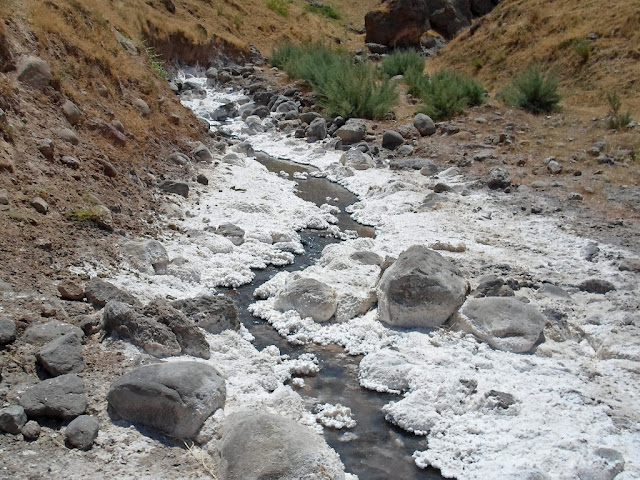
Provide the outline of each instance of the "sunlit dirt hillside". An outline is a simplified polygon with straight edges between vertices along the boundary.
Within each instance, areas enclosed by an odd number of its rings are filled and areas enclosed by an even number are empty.
[[[617,91],[627,108],[640,112],[640,0],[615,0],[608,2],[593,0],[503,0],[491,13],[476,21],[472,27],[458,35],[429,65],[430,70],[446,67],[474,74],[490,89],[497,90],[516,74],[532,62],[537,62],[545,68],[555,70],[560,76],[565,106],[593,108],[605,106],[606,92]]]

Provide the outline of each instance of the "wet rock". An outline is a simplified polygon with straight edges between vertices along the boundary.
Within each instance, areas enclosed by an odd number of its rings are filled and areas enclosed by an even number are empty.
[[[216,234],[225,237],[235,245],[238,246],[244,244],[244,237],[245,231],[241,228],[235,225],[229,223],[218,225],[215,231]]]
[[[468,285],[456,267],[438,253],[423,246],[412,246],[401,254],[395,263],[384,272],[377,287],[378,297],[378,309],[380,320],[392,326],[432,328],[442,325],[462,304],[468,291]]]
[[[49,161],[53,161],[54,157],[55,150],[55,146],[54,141],[48,138],[44,138],[46,139],[41,140],[38,145],[38,149],[43,156]]]
[[[89,450],[97,437],[99,429],[99,423],[98,419],[90,415],[80,415],[69,423],[65,430],[65,439],[70,446],[83,450]]]
[[[187,198],[189,194],[189,187],[187,183],[182,181],[172,180],[166,180],[160,183],[158,187],[162,190],[166,192],[180,195]]]
[[[202,295],[202,296],[171,302],[173,306],[185,314],[189,320],[199,327],[213,334],[218,334],[227,329],[234,330],[238,330],[240,326],[237,307],[233,299],[225,295]]]
[[[578,476],[580,480],[613,480],[619,474],[624,471],[625,461],[621,453],[611,448],[598,448],[588,457],[582,461],[578,469]]]
[[[127,242],[122,245],[123,254],[136,269],[144,273],[161,275],[166,274],[169,261],[168,253],[162,244],[156,240],[148,240],[141,242]]]
[[[490,189],[503,189],[508,187],[511,185],[511,181],[509,172],[505,169],[496,167],[496,168],[491,169],[487,175],[486,180],[487,184]]]
[[[16,327],[15,323],[12,319],[5,317],[0,317],[0,346],[4,346],[10,344],[16,340]]]
[[[184,361],[180,362],[162,363],[139,367],[120,377],[112,384],[107,395],[110,410],[115,415],[136,424],[144,425],[157,430],[171,437],[180,438],[194,437],[206,419],[219,408],[224,407],[226,396],[225,382],[216,369],[204,363]]]
[[[34,56],[25,56],[19,60],[17,68],[17,79],[21,82],[35,88],[43,88],[49,85],[52,79],[52,76],[49,64],[41,58]]]
[[[514,297],[486,297],[466,300],[455,323],[455,327],[461,330],[474,335],[496,349],[520,353],[530,351],[539,338],[546,321],[545,316],[534,307],[523,303]]]
[[[414,118],[413,123],[414,127],[417,129],[421,136],[428,136],[432,135],[436,132],[436,128],[435,124],[432,119],[428,116],[419,112]]]
[[[48,203],[40,197],[36,197],[31,200],[30,204],[38,213],[42,214],[46,214],[48,211]]]
[[[0,431],[16,435],[19,434],[21,429],[27,421],[27,416],[23,407],[18,405],[11,406],[0,409]]]
[[[41,431],[41,427],[36,421],[30,420],[22,427],[21,431],[23,438],[27,441],[33,441],[38,439],[40,435]]]
[[[345,124],[341,126],[336,130],[335,135],[341,139],[344,144],[348,144],[357,143],[363,140],[366,134],[366,126],[363,120],[357,119],[349,119]],[[336,124],[335,119],[333,124]]]
[[[211,152],[203,143],[199,142],[195,148],[190,152],[193,157],[197,160],[207,163],[211,163],[213,160],[213,156]]]
[[[165,300],[158,299],[145,306],[142,313],[148,318],[167,326],[175,336],[181,350],[181,354],[207,359],[210,358],[210,348],[203,332],[183,313],[172,306]]]
[[[73,130],[66,128],[60,128],[55,132],[60,139],[75,146],[79,144],[79,139],[77,135]]]
[[[599,294],[605,294],[610,291],[616,290],[615,286],[611,282],[604,280],[595,278],[586,280],[578,285],[578,288],[582,291],[590,293]]]
[[[82,117],[82,114],[78,107],[70,100],[66,100],[62,107],[63,113],[71,125],[77,125],[80,121]]]
[[[340,159],[340,163],[345,166],[352,168],[356,170],[364,170],[375,167],[376,163],[368,153],[363,153],[360,149],[352,148],[343,154]]]
[[[28,389],[21,397],[20,403],[29,417],[39,417],[43,416],[70,420],[84,413],[86,409],[88,401],[84,391],[84,384],[82,379],[75,374],[65,374],[42,382]]]
[[[68,300],[75,301],[79,301],[83,300],[84,296],[84,288],[76,283],[70,280],[64,280],[59,283],[57,287],[58,291],[63,299]]]
[[[305,130],[305,134],[309,142],[320,140],[323,140],[327,135],[327,126],[326,121],[322,118],[315,118],[309,125]]]
[[[65,335],[70,334],[76,335],[82,338],[83,334],[81,329],[73,325],[53,319],[45,323],[34,324],[27,328],[24,334],[23,339],[26,343],[36,345],[42,345]]]
[[[180,354],[182,350],[175,335],[169,327],[152,318],[148,318],[138,312],[128,304],[113,300],[107,303],[103,311],[104,326],[107,334],[114,334],[129,341],[151,355],[158,357],[176,356]]]
[[[274,308],[283,311],[294,310],[303,318],[310,317],[317,322],[326,322],[335,314],[337,307],[337,296],[335,291],[327,285],[317,280],[309,278],[295,278],[288,281],[282,290],[278,295],[274,304]]]
[[[130,294],[120,289],[114,285],[104,280],[97,278],[95,278],[90,280],[85,289],[85,295],[88,301],[96,308],[103,307],[111,300],[116,300],[130,305],[134,305],[138,303],[136,299]]]
[[[151,110],[147,103],[143,100],[144,99],[138,98],[133,101],[134,108],[135,107],[143,117],[145,117],[151,114]]]
[[[336,453],[327,446],[322,437],[307,427],[284,417],[266,412],[245,410],[233,414],[226,418],[223,429],[221,449],[222,462],[221,467],[223,478],[230,480],[265,479],[293,480],[318,478],[329,478],[333,480],[345,480],[344,469]]]
[[[51,341],[36,353],[36,357],[39,362],[48,373],[53,376],[57,376],[69,373],[78,373],[84,370],[85,366],[82,351],[81,337],[73,333],[69,333]]]
[[[395,131],[391,130],[384,130],[382,137],[382,147],[391,150],[395,149],[404,143],[404,139],[401,134]]]

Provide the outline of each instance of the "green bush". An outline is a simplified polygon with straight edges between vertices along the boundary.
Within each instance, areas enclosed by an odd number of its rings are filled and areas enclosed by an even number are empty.
[[[416,50],[405,50],[403,51],[395,51],[383,59],[382,64],[382,71],[391,77],[398,75],[404,75],[409,71],[416,71],[422,73],[425,60]]]
[[[629,110],[625,113],[619,113],[622,106],[622,102],[618,93],[614,91],[607,93],[607,101],[610,111],[607,122],[609,129],[618,130],[629,125],[632,120],[631,113]]]
[[[289,77],[302,79],[319,95],[319,102],[329,115],[340,115],[344,117],[380,118],[387,114],[397,102],[398,98],[395,87],[387,77],[380,79],[377,69],[369,62],[354,64],[349,55],[332,49],[321,44],[310,44],[294,45],[286,43],[275,46],[269,60],[271,64],[284,70]]]
[[[324,16],[325,17],[333,19],[341,19],[341,14],[332,6],[315,2],[313,3],[307,3],[305,6],[304,11]]]
[[[267,0],[266,5],[269,9],[279,14],[284,17],[289,17],[289,11],[288,11],[290,0]]]
[[[420,111],[428,115],[435,120],[441,120],[449,118],[461,113],[466,107],[481,105],[484,101],[484,89],[475,79],[446,70],[442,70],[430,77],[423,75],[421,77],[414,74],[409,75],[410,86],[408,90],[413,91],[422,99],[423,105]]]
[[[557,77],[549,73],[543,73],[537,65],[532,65],[520,73],[499,95],[506,104],[524,109],[534,114],[549,113],[557,109],[561,97],[557,91],[558,87]]]

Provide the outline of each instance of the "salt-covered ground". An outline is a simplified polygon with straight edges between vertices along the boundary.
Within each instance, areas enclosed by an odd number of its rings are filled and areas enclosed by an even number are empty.
[[[453,169],[441,173],[438,180],[412,172],[370,169],[345,178],[333,178],[361,198],[352,208],[354,219],[376,227],[376,239],[351,239],[326,247],[318,263],[299,273],[282,272],[259,288],[251,312],[269,321],[278,332],[294,343],[342,344],[349,353],[365,355],[359,370],[362,387],[398,394],[384,409],[387,420],[410,432],[427,437],[429,449],[414,453],[416,465],[440,468],[444,476],[459,478],[612,478],[620,469],[618,454],[624,459],[624,470],[616,480],[640,478],[640,376],[639,293],[636,274],[617,270],[618,260],[637,254],[601,243],[595,261],[586,260],[583,251],[591,241],[573,234],[567,224],[553,215],[526,215],[513,201],[529,193],[523,188],[509,195],[480,188]],[[180,227],[160,238],[173,262],[168,275],[147,275],[126,264],[109,273],[116,283],[144,299],[156,297],[182,298],[225,286],[237,286],[252,281],[251,268],[287,264],[303,249],[297,232],[304,227],[325,228],[336,221],[330,213],[295,196],[295,182],[269,172],[254,159],[239,153],[239,157],[201,171],[209,178],[209,185],[193,188],[189,198],[172,197],[173,223]],[[440,252],[459,267],[473,287],[484,273],[497,273],[538,286],[547,281],[566,290],[566,297],[551,289],[521,288],[515,293],[540,309],[555,312],[545,331],[546,340],[530,355],[496,351],[471,336],[442,329],[431,332],[404,331],[389,328],[377,320],[373,294],[381,268],[351,260],[352,252],[368,251],[394,257],[415,244],[465,246],[460,253]],[[307,424],[331,426],[336,418],[349,425],[348,405],[322,405],[315,414],[306,409],[299,395],[283,382],[318,369],[312,358],[290,360],[272,346],[259,352],[250,344],[250,335],[243,331],[209,337],[213,361],[227,378],[227,414],[243,408],[266,407]],[[338,293],[337,322],[321,324],[292,312],[274,310],[275,295],[291,275],[321,279]],[[340,154],[321,145],[283,137],[265,120],[265,132],[248,136],[241,122],[220,126],[248,141],[256,151],[330,171]],[[184,102],[200,115],[240,96],[232,93]],[[579,291],[575,285],[593,276],[613,283],[617,289],[602,296]],[[226,222],[244,228],[246,242],[238,247],[211,230]],[[446,182],[453,190],[433,197],[429,188],[437,181]]]

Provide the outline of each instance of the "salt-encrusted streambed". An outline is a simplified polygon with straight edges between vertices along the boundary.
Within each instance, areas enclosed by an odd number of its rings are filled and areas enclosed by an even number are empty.
[[[295,388],[303,397],[310,410],[314,409],[315,405],[338,404],[349,407],[356,424],[354,428],[342,429],[324,428],[324,434],[328,444],[339,453],[347,471],[358,475],[360,479],[383,480],[392,478],[413,479],[439,479],[443,477],[433,468],[421,469],[416,466],[412,458],[413,451],[427,449],[423,438],[410,434],[388,423],[384,418],[382,407],[392,399],[390,395],[361,388],[358,381],[358,365],[362,356],[347,355],[342,348],[337,346],[323,346],[312,343],[302,346],[290,344],[267,323],[253,316],[246,308],[255,301],[253,291],[280,271],[297,271],[312,265],[320,255],[324,247],[340,240],[324,231],[307,230],[300,233],[305,247],[304,254],[296,256],[294,263],[283,267],[269,267],[255,272],[255,278],[251,283],[232,289],[225,290],[237,303],[241,322],[255,338],[252,343],[260,350],[271,345],[277,345],[281,353],[296,358],[305,353],[312,353],[318,360],[320,369],[316,375],[304,377],[304,386]],[[341,231],[355,231],[360,236],[373,236],[373,228],[356,223],[344,212],[347,206],[357,201],[357,197],[342,187],[323,178],[309,176],[304,180],[300,180],[296,193],[303,199],[320,205],[328,201],[341,211],[335,214]],[[269,159],[260,161],[272,172],[284,172],[292,176],[297,173],[310,173],[310,168],[283,160]]]

